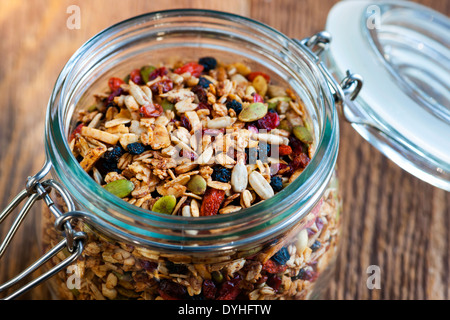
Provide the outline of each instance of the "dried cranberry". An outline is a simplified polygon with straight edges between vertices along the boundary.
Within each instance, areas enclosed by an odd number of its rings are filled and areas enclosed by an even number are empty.
[[[124,92],[124,91],[120,86],[119,88],[112,92],[108,97],[106,102],[108,103],[106,104],[113,102],[115,97],[122,95]]]
[[[140,111],[141,116],[147,118],[153,117],[157,117],[161,115],[164,111],[162,107],[158,104],[149,105],[151,104],[147,105],[145,105],[141,107],[139,111]]]
[[[216,294],[217,292],[217,288],[215,284],[212,280],[207,280],[209,279],[205,280],[204,281],[202,285],[202,292],[205,299],[209,299],[210,300],[215,299]]]
[[[272,287],[276,292],[278,291],[281,285],[282,281],[281,277],[280,277],[276,275],[271,275],[267,280],[266,282],[268,286]]]
[[[302,153],[307,151],[307,147],[299,140],[294,136],[292,134],[289,138],[289,145],[291,148],[293,153],[298,154]]]
[[[150,88],[155,95],[157,95],[165,93],[173,89],[173,81],[169,79],[166,79],[159,81],[151,85]]]
[[[163,67],[155,69],[153,72],[150,73],[149,78],[150,81],[156,79],[159,75],[159,77],[163,77],[163,76],[168,74],[168,72],[166,68],[164,67]]]
[[[264,100],[259,94],[255,93],[253,95],[253,102],[256,102],[254,103],[258,102],[263,103],[264,101]]]
[[[136,69],[132,71],[131,70],[130,76],[130,80],[134,83],[138,85],[140,85],[144,84],[141,74],[140,69]]]
[[[187,292],[186,288],[182,285],[171,281],[169,280],[163,279],[160,283],[158,289],[158,291],[161,297],[166,300],[181,300],[185,298],[186,298]]]
[[[287,268],[287,267],[285,264],[284,266],[276,263],[276,262],[272,260],[268,260],[265,264],[263,264],[262,270],[272,274],[284,272]]]
[[[84,126],[83,122],[82,124],[81,122],[80,125],[79,123],[75,129],[74,129],[69,138],[69,141],[72,141],[75,137],[76,135],[81,133],[81,131]]]
[[[278,113],[275,111],[268,112],[263,118],[262,118],[257,121],[257,127],[260,129],[264,129],[270,131],[276,128],[280,125],[280,119]]]
[[[234,300],[238,296],[241,291],[239,287],[240,283],[242,279],[240,275],[238,273],[234,278],[223,283],[220,288],[218,294],[217,300]]]

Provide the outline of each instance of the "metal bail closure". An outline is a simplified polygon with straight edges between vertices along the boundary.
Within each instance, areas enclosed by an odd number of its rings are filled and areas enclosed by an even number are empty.
[[[0,244],[0,260],[5,252],[11,240],[35,203],[39,200],[43,200],[57,221],[61,216],[68,215],[76,209],[74,204],[66,190],[57,182],[51,179],[40,182],[48,173],[51,167],[50,163],[46,162],[44,166],[36,175],[29,177],[26,186],[10,203],[0,214],[0,223],[2,223],[21,203],[25,201],[2,242]],[[66,219],[63,225],[59,224],[55,226],[64,238],[61,241],[23,271],[12,279],[3,284],[0,284],[0,293],[8,289],[17,284],[39,268],[62,250],[67,249],[71,254],[64,260],[52,268],[35,279],[27,283],[2,300],[9,300],[17,297],[51,277],[71,264],[78,259],[84,248],[84,243],[87,236],[84,232],[76,232],[71,228],[70,219]],[[51,190],[55,191],[57,197],[61,199],[63,203],[62,207],[67,208],[66,213],[61,212],[52,199],[49,194]]]
[[[320,56],[328,47],[332,40],[331,35],[325,31],[321,31],[308,38],[299,41],[294,39],[312,58],[324,75],[331,90],[337,107],[340,114],[344,115],[345,119],[350,122],[354,121],[346,117],[344,110],[346,99],[352,101],[356,99],[363,86],[363,79],[360,75],[352,73],[348,69],[345,77],[339,84],[336,80],[320,58]]]

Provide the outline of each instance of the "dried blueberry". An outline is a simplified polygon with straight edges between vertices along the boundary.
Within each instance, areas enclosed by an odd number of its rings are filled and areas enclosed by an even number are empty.
[[[231,170],[228,169],[224,167],[219,166],[213,168],[213,172],[211,176],[211,177],[213,180],[226,183],[230,181],[231,177]]]
[[[120,145],[116,145],[110,150],[105,152],[103,157],[106,162],[115,162],[117,163],[120,157],[123,155],[124,151]]]
[[[285,265],[288,260],[290,259],[290,255],[286,247],[282,247],[275,255],[271,257],[272,260],[281,265]]]
[[[199,80],[198,85],[206,89],[210,87],[208,86],[213,83],[207,79],[203,77],[200,77]]]
[[[273,176],[271,179],[271,180],[270,184],[275,192],[278,192],[282,190],[283,189],[283,185],[281,177],[277,176]]]
[[[129,153],[133,155],[137,155],[141,154],[145,151],[145,147],[142,143],[136,142],[135,143],[131,143],[127,145],[128,154]]]
[[[199,59],[198,63],[204,67],[204,71],[207,72],[211,70],[216,68],[217,64],[217,60],[215,58],[211,57],[204,57]]]
[[[242,104],[236,100],[231,100],[226,103],[226,107],[229,109],[233,109],[237,115],[242,111]]]
[[[321,246],[321,242],[317,240],[311,245],[310,249],[311,247],[312,252],[313,252],[317,251],[320,247]]]

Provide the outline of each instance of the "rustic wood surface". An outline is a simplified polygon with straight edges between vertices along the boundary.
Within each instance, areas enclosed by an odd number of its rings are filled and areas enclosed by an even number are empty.
[[[207,8],[237,13],[266,23],[292,37],[303,38],[324,28],[328,11],[338,0],[271,0],[183,1],[179,0],[151,1],[98,0],[92,1],[66,0],[0,0],[0,90],[2,97],[0,106],[0,209],[4,207],[24,186],[26,177],[38,172],[44,160],[44,122],[46,107],[54,82],[63,66],[76,49],[92,36],[111,24],[138,14],[162,9],[177,8]],[[338,163],[343,193],[345,218],[341,249],[333,279],[325,295],[329,299],[450,299],[450,194],[427,184],[403,171],[366,142],[347,124],[342,121],[340,153]],[[23,269],[39,255],[34,217],[40,213],[37,208],[26,220],[0,263],[0,284]],[[78,5],[81,10],[81,29],[70,30],[65,23],[70,15],[66,12],[69,5]],[[371,265],[380,266],[380,289],[369,289],[365,283],[368,277],[367,268]],[[420,2],[448,15],[450,11],[450,0],[420,0]],[[41,285],[20,299],[49,299],[45,286]],[[0,228],[0,239],[4,237],[8,228],[3,224]]]

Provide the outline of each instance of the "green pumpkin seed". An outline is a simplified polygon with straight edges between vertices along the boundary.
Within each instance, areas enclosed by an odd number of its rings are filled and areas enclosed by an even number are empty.
[[[149,77],[152,72],[157,68],[153,66],[143,66],[140,70],[141,76],[144,82],[145,83],[149,82]]]
[[[104,186],[104,189],[113,194],[121,198],[123,198],[127,196],[133,191],[135,187],[133,183],[129,180],[121,179],[122,180],[118,180],[111,182]]]
[[[162,197],[155,202],[152,208],[152,211],[156,212],[171,215],[176,205],[177,201],[175,196],[173,195],[168,195]]]
[[[296,138],[303,142],[307,144],[312,144],[313,142],[313,138],[309,130],[306,128],[302,126],[297,126],[293,128],[293,132]]]
[[[174,110],[174,104],[171,103],[167,100],[163,100],[161,104],[161,108],[162,107],[164,111],[169,110]]]
[[[262,103],[252,103],[246,107],[240,112],[239,116],[239,120],[243,121],[244,122],[252,122],[258,120],[262,118],[266,115],[268,111],[268,107],[266,104]]]
[[[207,183],[205,179],[201,176],[199,175],[194,175],[190,180],[187,185],[187,188],[193,193],[199,195],[201,195],[205,193],[207,187]]]
[[[279,124],[278,129],[287,130],[285,131],[292,132],[292,126],[288,120],[284,119],[280,122],[280,126]]]

